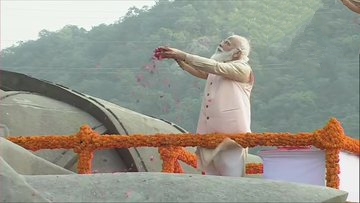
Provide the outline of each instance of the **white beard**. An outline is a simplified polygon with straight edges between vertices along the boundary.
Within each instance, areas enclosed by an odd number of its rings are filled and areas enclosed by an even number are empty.
[[[218,51],[219,47],[218,47],[215,52],[211,57],[211,59],[215,60],[219,62],[224,62],[231,61],[234,53],[234,51],[227,51],[229,52],[222,51]],[[220,49],[222,50],[221,47]]]

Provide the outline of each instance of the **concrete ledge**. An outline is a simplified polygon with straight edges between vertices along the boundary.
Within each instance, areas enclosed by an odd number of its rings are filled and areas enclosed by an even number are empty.
[[[1,187],[0,192],[0,202],[51,202],[45,198],[40,194],[26,182],[24,176],[20,175],[14,170],[11,167],[1,156],[0,159],[0,183]]]
[[[84,175],[53,175],[25,176],[27,182],[47,199],[56,202],[122,202],[225,202],[345,202],[347,197],[347,192],[325,187],[291,183],[252,178],[238,178],[211,176],[204,176],[196,174],[174,174],[137,172],[139,173],[122,173],[106,174]]]

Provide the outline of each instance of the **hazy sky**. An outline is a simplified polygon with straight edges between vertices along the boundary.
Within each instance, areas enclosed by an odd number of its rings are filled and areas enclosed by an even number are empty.
[[[85,28],[86,30],[90,30],[92,26],[96,26],[103,23],[107,24],[111,24],[118,20],[121,17],[125,15],[128,9],[133,6],[140,8],[145,5],[152,6],[155,4],[155,0],[119,0],[113,1],[101,0],[91,0],[93,1],[79,0],[68,1],[60,0],[44,0],[38,1],[28,0],[24,1],[16,0],[0,0],[1,14],[1,21],[0,28],[1,32],[0,39],[1,40],[0,47],[1,49],[9,47],[19,41],[33,40],[38,38],[38,33],[43,29],[50,31],[55,31],[59,30],[65,26],[70,24]]]

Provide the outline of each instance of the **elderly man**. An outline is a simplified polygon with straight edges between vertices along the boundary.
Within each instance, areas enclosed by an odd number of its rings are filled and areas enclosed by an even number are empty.
[[[207,80],[196,134],[227,133],[225,134],[243,133],[251,132],[250,125],[251,119],[250,96],[254,81],[252,70],[248,63],[249,59],[250,47],[248,40],[242,36],[232,35],[221,42],[218,46],[214,54],[210,59],[187,53],[174,48],[166,47],[161,47],[161,57],[166,58],[175,59],[181,68],[195,76]],[[198,166],[205,174],[210,175],[232,176],[237,177],[244,176],[245,172],[245,161],[247,154],[247,149],[242,147],[232,140],[227,138],[214,149],[209,149],[198,147],[196,151],[198,158]]]

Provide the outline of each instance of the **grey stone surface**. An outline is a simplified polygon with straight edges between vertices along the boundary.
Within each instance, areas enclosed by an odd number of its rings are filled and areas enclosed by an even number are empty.
[[[154,173],[121,173],[107,174],[85,175],[62,175],[40,176],[26,176],[26,181],[41,194],[46,198],[52,201],[59,202],[157,202],[335,202],[345,202],[347,196],[347,192],[324,187],[309,185],[290,183],[251,178],[237,178],[213,176],[204,176],[196,174],[176,174]]]
[[[1,184],[0,193],[0,201],[3,202],[51,202],[45,198],[37,191],[28,184],[23,176],[16,173],[6,161],[0,156],[0,186]]]
[[[78,133],[82,125],[86,124],[90,126],[101,126],[101,123],[87,113],[77,108],[62,102],[41,95],[18,91],[2,91],[0,95],[2,99],[0,103],[0,113],[1,123],[9,129],[9,132],[7,136],[34,136],[68,135],[72,135]],[[77,155],[71,150],[65,150],[61,149],[55,150],[51,150],[44,149],[32,153],[51,162],[61,167],[77,172],[76,166],[77,160]],[[115,150],[107,150],[110,164],[113,163],[111,170],[120,170],[124,168],[122,161]],[[101,161],[94,163],[94,167],[103,166],[105,163]],[[98,127],[98,132],[104,131],[104,127]],[[119,163],[120,166],[114,166],[114,163]]]
[[[67,104],[63,102],[40,95],[27,92],[11,91],[7,92],[0,92],[1,99],[0,108],[1,123],[6,125],[10,130],[11,136],[42,135],[60,135],[73,134],[77,133],[82,125],[87,124],[91,126],[98,126],[102,124],[86,112],[82,111],[75,107]]]
[[[71,105],[40,95],[27,92],[13,91],[0,91],[0,96],[2,99],[0,105],[0,115],[2,127],[0,133],[0,135],[6,136],[59,135],[72,135],[77,133],[82,125],[88,125],[92,127],[99,126],[95,131],[102,133],[106,130],[102,124],[89,114]],[[172,125],[163,121],[135,112],[112,103],[95,97],[90,97],[112,111],[120,120],[129,134],[142,134],[171,133],[179,133],[182,132]],[[127,169],[122,158],[117,150],[103,150],[96,151],[93,163],[93,169],[100,173],[126,171]],[[162,163],[159,156],[158,149],[150,147],[138,148],[136,152],[134,148],[129,149],[134,160],[140,171],[144,171],[157,172],[161,171]],[[35,151],[34,154],[47,160],[61,167],[77,172],[77,155],[71,150],[44,150]],[[199,172],[183,164],[183,168],[190,173],[199,173]],[[146,167],[141,167],[143,162]],[[194,151],[193,147],[188,150]]]

